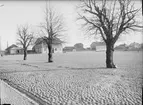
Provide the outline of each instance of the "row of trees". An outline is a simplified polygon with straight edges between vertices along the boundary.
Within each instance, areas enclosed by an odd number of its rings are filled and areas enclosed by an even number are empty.
[[[46,43],[48,48],[48,63],[53,62],[52,55],[52,44],[54,39],[59,38],[60,38],[60,35],[61,37],[64,30],[63,21],[62,15],[56,15],[56,12],[49,7],[46,7],[45,12],[44,10],[45,16],[43,23],[40,24],[41,32],[42,32],[42,36],[40,38],[44,39],[42,41]],[[17,40],[19,44],[23,46],[24,54],[24,58],[22,59],[26,60],[27,58],[27,49],[30,44],[34,38],[34,33],[29,33],[28,28],[28,26],[20,26],[22,27],[18,27],[18,31],[17,33],[18,37]]]
[[[136,30],[137,28],[141,28],[135,18],[140,9],[136,9],[134,8],[134,4],[132,4],[131,0],[115,0],[111,1],[105,0],[98,1],[94,0],[81,0],[82,4],[79,8],[80,10],[79,15],[80,19],[84,21],[83,27],[84,26],[87,30],[87,31],[91,33],[87,35],[93,34],[96,35],[100,35],[103,41],[105,42],[106,46],[106,64],[107,68],[116,68],[115,63],[114,65],[113,58],[114,46],[120,35],[125,33],[129,30],[137,31]],[[48,56],[48,62],[53,62],[52,57],[52,42],[54,38],[59,37],[59,35],[61,35],[64,30],[63,23],[61,15],[57,15],[51,8],[46,8],[44,21],[41,25],[41,28],[44,35],[43,38],[42,36],[44,42],[45,41],[47,45],[49,50]],[[24,53],[24,61],[26,58],[27,53],[27,48],[29,44],[33,38],[33,33],[29,34],[28,32],[27,34],[27,28],[23,27],[22,28],[18,28],[18,33],[19,37],[18,41],[23,45]]]

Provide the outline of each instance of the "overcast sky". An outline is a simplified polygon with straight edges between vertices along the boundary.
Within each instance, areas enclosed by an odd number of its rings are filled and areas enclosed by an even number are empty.
[[[7,47],[7,41],[9,46],[16,43],[16,37],[17,27],[18,25],[29,24],[35,29],[43,21],[44,17],[44,10],[46,5],[46,1],[42,1],[38,0],[40,1],[0,1],[0,4],[4,4],[4,6],[0,7],[0,30],[1,42],[1,46],[3,50]],[[76,5],[79,5],[79,1],[55,1],[51,3],[52,7],[59,13],[63,14],[65,23],[65,26],[67,30],[66,38],[68,43],[67,43],[64,45],[70,46],[74,45],[76,43],[83,43],[84,45],[84,47],[88,47],[95,39],[90,38],[90,39],[85,37],[83,32],[82,32],[79,24],[77,24],[76,19],[77,16]],[[132,32],[131,34],[124,37],[121,37],[118,43],[124,42],[126,43],[137,42],[141,43],[143,38],[142,37],[142,33],[140,32],[136,33]],[[141,4],[138,0],[138,3],[136,3],[136,7],[141,6]],[[141,15],[140,18],[142,18]]]

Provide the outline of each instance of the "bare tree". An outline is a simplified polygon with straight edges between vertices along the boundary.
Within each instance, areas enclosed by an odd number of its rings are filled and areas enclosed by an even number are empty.
[[[62,15],[59,15],[53,10],[49,7],[50,8],[46,7],[45,13],[45,17],[44,21],[41,25],[42,29],[42,31],[44,34],[43,38],[42,36],[43,41],[47,44],[48,48],[48,62],[50,62],[48,63],[53,62],[52,53],[52,47],[53,41],[57,39],[57,38],[61,38],[63,35],[64,30],[65,32],[63,25],[63,20]]]
[[[29,27],[27,26],[20,26],[22,27],[18,27],[17,32],[18,37],[17,40],[20,45],[22,45],[24,52],[24,56],[23,60],[26,60],[27,58],[27,49],[30,44],[32,41],[33,37],[33,33],[31,33],[28,31]]]
[[[82,3],[84,3],[80,7],[81,12],[79,14],[80,18],[78,19],[84,20],[84,24],[83,24],[87,29],[89,32],[95,35],[101,35],[101,37],[106,44],[106,67],[109,68],[116,68],[116,66],[114,64],[113,59],[114,45],[118,39],[121,34],[128,34],[126,33],[130,31],[129,30],[137,31],[138,28],[141,28],[141,26],[139,26],[139,24],[136,19],[137,13],[138,13],[140,9],[135,9],[134,5],[131,0],[100,0],[102,1],[94,0],[83,0]]]

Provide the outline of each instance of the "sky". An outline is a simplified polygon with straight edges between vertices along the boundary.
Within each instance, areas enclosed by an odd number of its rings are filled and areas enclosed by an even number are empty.
[[[0,5],[3,4],[5,5],[1,7],[0,8],[0,31],[1,45],[1,49],[3,50],[7,48],[7,42],[9,46],[13,44],[16,44],[17,32],[17,28],[19,25],[23,25],[28,24],[32,27],[33,27],[33,31],[37,31],[37,27],[44,21],[44,10],[46,6],[46,2],[44,1],[39,1],[41,0],[37,1],[0,1]],[[55,9],[57,13],[62,14],[64,19],[66,30],[66,41],[67,43],[63,45],[66,46],[72,46],[76,43],[83,43],[84,45],[84,47],[89,47],[92,42],[97,40],[93,38],[86,37],[84,32],[82,30],[80,25],[78,24],[77,23],[77,10],[76,6],[80,5],[79,4],[79,1],[55,1],[51,3],[51,7]],[[143,40],[142,33],[143,32],[132,32],[130,34],[120,38],[118,42],[117,43],[127,43],[135,42],[142,43],[142,38]],[[138,1],[136,4],[137,7],[142,5],[141,4],[139,1]]]

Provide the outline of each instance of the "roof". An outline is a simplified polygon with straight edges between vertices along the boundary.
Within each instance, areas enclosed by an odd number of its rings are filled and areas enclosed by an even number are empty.
[[[64,47],[63,50],[64,51],[73,51],[75,48],[72,46],[66,46],[68,47]]]
[[[10,49],[20,50],[18,49],[24,49],[20,47],[14,47]]]
[[[8,50],[15,47],[19,47],[17,45],[13,44],[12,45],[5,49],[6,50]]]
[[[59,39],[59,38],[55,38],[52,40],[53,44],[60,44],[64,42]],[[45,43],[43,39],[44,38],[38,38],[35,43],[35,45],[40,44],[43,42],[44,43]],[[50,39],[46,37],[45,37],[48,41]]]
[[[66,50],[75,49],[73,46],[68,46],[63,48]]]

